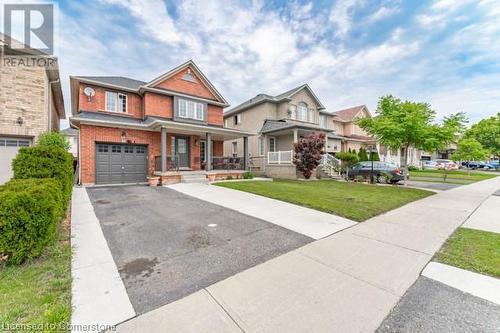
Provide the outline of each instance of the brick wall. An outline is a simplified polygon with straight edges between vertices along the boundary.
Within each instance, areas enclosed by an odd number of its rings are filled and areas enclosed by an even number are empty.
[[[196,75],[192,68],[186,68],[186,69],[178,73],[172,77],[166,80],[159,83],[154,87],[162,88],[179,92],[182,92],[190,95],[202,97],[209,99],[216,100],[215,96],[211,93],[209,89],[204,85],[202,80],[198,77]],[[183,78],[186,73],[190,69],[192,74],[195,78],[196,82],[188,81]]]
[[[173,98],[170,96],[166,96],[153,93],[147,91],[144,95],[144,106],[145,116],[154,116],[172,119],[173,117]]]
[[[95,183],[95,142],[120,143],[144,144],[148,145],[148,174],[153,174],[154,170],[154,156],[160,155],[160,132],[155,132],[114,128],[102,127],[85,125],[81,125],[80,131],[81,139],[81,155],[80,159],[81,163],[81,182],[84,184],[91,184]],[[122,142],[122,131],[125,131],[126,134],[124,138],[126,142]]]
[[[57,130],[59,125],[59,118],[56,112],[51,112],[56,118],[51,121],[53,125],[49,127],[48,82],[46,71],[42,68],[14,67],[0,66],[0,135],[7,135],[27,136],[37,138],[39,134],[53,129]],[[17,124],[17,119],[20,117],[24,120],[22,125]]]
[[[223,111],[222,107],[212,105],[208,105],[207,110],[208,115],[207,113],[208,122],[210,125],[214,125],[223,126],[224,122],[223,117]]]
[[[127,95],[127,114],[119,113],[112,113],[126,116],[130,116],[134,118],[143,118],[142,109],[142,99],[139,95],[129,92],[120,91],[112,89],[100,87],[82,83],[79,87],[79,106],[80,110],[89,111],[94,111],[105,112],[105,91],[119,92]],[[95,95],[89,99],[84,93],[84,89],[87,87],[92,87],[95,91]]]

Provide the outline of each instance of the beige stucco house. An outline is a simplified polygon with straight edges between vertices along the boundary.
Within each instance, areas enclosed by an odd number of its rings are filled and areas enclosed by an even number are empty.
[[[12,177],[11,162],[20,147],[32,145],[41,133],[49,131],[58,131],[60,119],[65,119],[65,112],[62,92],[56,58],[37,53],[10,48],[5,35],[0,34],[0,185]],[[33,59],[37,58],[52,59],[50,70],[45,67],[29,65]]]
[[[327,137],[325,147],[326,152],[332,154],[350,149],[356,149],[375,144],[374,140],[354,123],[355,119],[359,117],[372,117],[365,105],[335,112],[328,112],[310,87],[305,84],[275,96],[260,94],[229,110],[224,113],[224,119],[226,127],[259,133],[258,135],[249,138],[249,151],[251,164],[250,168],[258,174],[265,174],[270,177],[291,178],[297,178],[295,167],[292,163],[293,149],[293,143],[306,134],[312,132],[323,132]],[[243,140],[224,141],[224,156],[241,155],[243,148]]]

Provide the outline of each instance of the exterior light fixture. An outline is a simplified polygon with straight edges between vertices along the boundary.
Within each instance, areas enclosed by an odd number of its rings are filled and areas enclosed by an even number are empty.
[[[24,122],[23,118],[22,117],[18,117],[16,121],[16,123],[20,126],[22,126]]]

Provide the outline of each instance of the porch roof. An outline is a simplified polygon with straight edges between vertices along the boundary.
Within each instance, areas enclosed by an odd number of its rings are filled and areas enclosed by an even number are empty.
[[[108,114],[110,113],[81,111],[74,117],[70,117],[70,126],[79,128],[80,124],[87,124],[97,126],[120,128],[127,128],[151,131],[160,131],[162,127],[167,129],[170,133],[192,135],[200,135],[208,133],[212,134],[213,140],[230,140],[243,137],[257,135],[255,133],[232,129],[219,126],[175,121],[168,119],[150,116],[147,117],[143,120],[127,116]]]
[[[313,131],[319,131],[329,133],[333,132],[333,130],[324,128],[320,126],[313,124],[302,123],[290,122],[286,120],[275,120],[267,119],[264,123],[259,133],[266,134],[286,131],[294,129],[299,129]]]

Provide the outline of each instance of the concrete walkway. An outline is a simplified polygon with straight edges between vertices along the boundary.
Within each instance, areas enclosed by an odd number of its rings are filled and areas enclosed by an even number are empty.
[[[178,332],[196,332],[201,326],[204,332],[364,332],[374,332],[407,289],[415,282],[424,267],[450,234],[467,219],[489,195],[500,188],[500,177],[439,193],[381,215],[230,277],[182,300],[169,304],[150,313],[131,320],[117,327],[117,332],[136,332],[138,327],[146,327],[151,331],[158,331],[166,327],[175,327]],[[212,317],[218,320],[210,321]]]
[[[345,218],[273,199],[249,193],[216,186],[194,183],[190,184],[182,183],[167,186],[170,188],[193,197],[228,208],[235,210],[241,213],[261,219],[315,239],[320,239],[351,226],[357,223]]]
[[[135,312],[131,304],[107,244],[85,188],[74,187],[72,196],[71,229],[73,254],[72,267],[72,303],[73,311],[71,321],[72,326],[80,329],[73,329],[72,332],[98,332],[107,327],[113,326],[134,316]]]
[[[464,223],[463,227],[468,228],[492,232],[500,233],[500,196],[493,195],[487,199],[468,220]]]

